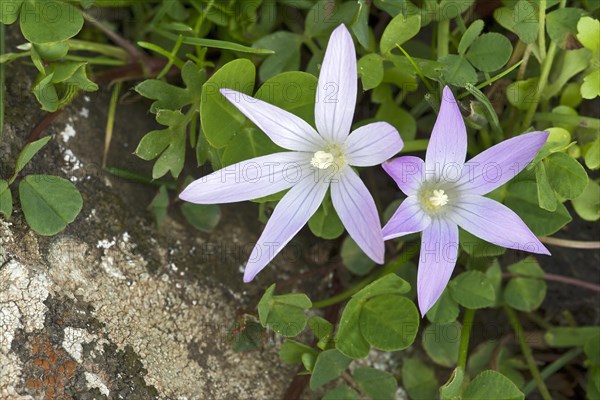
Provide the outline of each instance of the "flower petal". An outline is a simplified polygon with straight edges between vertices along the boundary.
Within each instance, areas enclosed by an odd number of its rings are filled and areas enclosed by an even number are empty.
[[[457,182],[456,187],[467,191],[471,194],[485,195],[513,178],[533,160],[539,150],[546,142],[549,132],[542,131],[524,134],[504,141],[482,152],[467,162],[463,168],[461,179]]]
[[[355,166],[371,166],[380,164],[396,154],[403,148],[403,142],[397,130],[393,126],[386,122],[376,122],[360,127],[351,133],[346,142],[346,157],[348,164]]]
[[[389,161],[382,164],[382,166],[389,176],[392,177],[404,194],[408,196],[416,195],[423,181],[425,181],[425,164],[423,160],[417,157],[411,156],[404,156]]]
[[[499,202],[479,195],[462,195],[457,204],[453,204],[453,210],[447,215],[451,220],[470,233],[482,239],[499,246],[536,253],[550,255],[550,253],[531,231],[517,214]]]
[[[229,89],[221,89],[220,92],[237,108],[259,128],[266,133],[275,144],[287,149],[299,151],[308,151],[313,152],[321,150],[325,147],[325,143],[323,139],[308,123],[297,116],[280,108],[245,94]]]
[[[306,177],[311,155],[307,153],[297,152],[281,152],[255,158],[231,165],[194,181],[190,184],[178,196],[183,200],[199,204],[230,203],[254,199],[275,193],[289,188]]]
[[[357,72],[355,48],[350,34],[343,24],[333,31],[328,44],[320,72],[317,89],[315,109],[315,121],[318,132],[328,141],[343,142],[349,134],[355,108],[357,95]]]
[[[373,199],[370,193],[355,171],[347,165],[340,173],[337,181],[331,183],[331,197],[333,205],[346,229],[350,235],[363,251],[368,256],[377,263],[383,264],[384,260],[384,245],[378,213]]]
[[[451,172],[447,172],[447,168],[453,169],[457,168],[460,170],[466,159],[467,145],[467,137],[465,124],[457,103],[450,89],[446,86],[443,91],[442,100],[439,113],[432,132],[428,147],[427,147],[425,160],[427,173],[435,171],[437,178],[444,177],[446,174],[455,175]]]
[[[422,231],[428,227],[432,222],[431,217],[424,212],[419,204],[416,196],[410,196],[405,199],[385,226],[382,231],[384,240],[388,240],[409,234]]]
[[[295,185],[281,200],[275,208],[265,228],[253,250],[244,272],[244,282],[250,282],[283,248],[300,230],[317,210],[326,194],[329,185],[322,181],[315,181],[312,177],[308,176]]]
[[[417,280],[418,304],[423,317],[434,304],[443,292],[451,276],[456,263],[458,251],[458,228],[456,224],[441,218],[435,218],[429,227],[423,231]]]

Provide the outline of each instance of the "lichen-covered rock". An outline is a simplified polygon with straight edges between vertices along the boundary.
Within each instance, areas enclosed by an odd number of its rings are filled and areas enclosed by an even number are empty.
[[[265,342],[261,351],[237,353],[232,350],[230,330],[257,301],[261,287],[243,285],[240,270],[257,236],[257,222],[247,223],[243,213],[233,213],[210,235],[200,233],[187,226],[176,212],[161,230],[155,228],[146,207],[154,194],[154,189],[113,177],[100,169],[108,94],[102,93],[79,98],[43,132],[54,138],[23,172],[53,174],[69,178],[83,194],[84,208],[76,221],[60,234],[49,238],[39,236],[30,230],[17,206],[10,222],[0,216],[0,399],[72,398],[81,399],[254,399],[281,398],[295,371],[278,363],[276,344]],[[9,175],[19,151],[42,116],[28,90],[31,79],[22,65],[14,63],[9,66],[8,103],[4,138],[1,142],[0,174]],[[153,127],[144,104],[132,104],[119,111],[108,163],[141,172],[150,167],[131,154],[140,137]]]

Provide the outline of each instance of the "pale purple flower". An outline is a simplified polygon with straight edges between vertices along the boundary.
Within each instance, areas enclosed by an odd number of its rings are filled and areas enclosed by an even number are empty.
[[[383,168],[395,181],[407,197],[383,229],[384,240],[422,231],[421,248],[418,271],[417,286],[419,307],[423,316],[432,307],[441,295],[453,272],[458,252],[458,226],[474,235],[499,246],[543,254],[550,254],[517,214],[502,204],[483,196],[508,181],[529,164],[547,140],[548,132],[532,132],[506,140],[488,149],[465,163],[467,148],[467,138],[465,124],[451,90],[445,86],[440,111],[433,129],[424,161],[417,157],[409,156],[400,157],[383,164]]]
[[[254,199],[290,189],[276,206],[261,236],[255,246],[244,272],[244,281],[249,282],[270,262],[307,222],[316,211],[330,188],[332,203],[348,233],[370,258],[381,264],[384,259],[384,245],[378,213],[372,196],[351,166],[363,167],[380,164],[400,151],[403,143],[396,129],[388,123],[378,122],[363,126],[350,133],[357,95],[357,71],[354,45],[350,34],[344,25],[340,25],[331,36],[322,65],[316,94],[315,121],[318,132],[302,119],[282,109],[230,89],[222,89],[221,93],[279,146],[291,150],[255,158],[229,166],[193,182],[179,195],[181,199],[197,204],[228,203]]]

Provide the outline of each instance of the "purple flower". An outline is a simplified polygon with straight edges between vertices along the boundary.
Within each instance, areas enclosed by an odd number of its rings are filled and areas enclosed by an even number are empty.
[[[433,129],[424,161],[419,158],[410,156],[400,157],[383,164],[383,168],[396,182],[407,197],[383,229],[384,240],[423,231],[417,281],[419,307],[423,316],[435,304],[446,286],[454,269],[458,252],[458,227],[489,242],[504,247],[544,254],[550,254],[525,224],[518,215],[505,206],[484,196],[508,181],[524,168],[534,157],[547,140],[548,132],[533,132],[506,140],[488,149],[465,163],[467,148],[467,137],[464,122],[451,90],[445,86],[440,111]]]
[[[357,96],[357,71],[354,45],[350,34],[343,24],[332,33],[326,52],[319,77],[316,96],[315,119],[318,132],[302,119],[282,109],[230,89],[222,89],[221,93],[279,146],[291,150],[259,157],[229,166],[193,182],[179,195],[181,199],[197,204],[227,203],[254,199],[290,189],[277,205],[254,249],[245,269],[244,281],[249,282],[270,262],[307,222],[316,211],[330,188],[332,203],[349,234],[368,256],[378,263],[384,263],[384,245],[378,213],[372,196],[351,166],[363,167],[380,164],[400,151],[403,143],[396,129],[386,122],[371,123],[350,132]]]

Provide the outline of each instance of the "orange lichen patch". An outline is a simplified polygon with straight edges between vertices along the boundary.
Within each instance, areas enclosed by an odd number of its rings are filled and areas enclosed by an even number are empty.
[[[70,358],[70,356],[61,349],[53,346],[46,335],[42,335],[34,339],[31,348],[31,357],[32,367],[29,375],[38,379],[28,379],[25,385],[29,388],[39,392],[49,399],[72,399],[65,394],[65,388],[74,375],[78,364]]]

